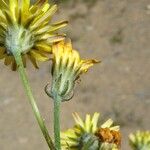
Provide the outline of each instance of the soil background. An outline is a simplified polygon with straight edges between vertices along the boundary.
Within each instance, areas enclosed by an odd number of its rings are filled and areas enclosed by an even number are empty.
[[[65,2],[59,5],[59,10],[53,20],[69,20],[69,25],[61,32],[65,32],[72,40],[75,49],[80,51],[82,58],[93,58],[100,59],[102,63],[94,66],[89,72],[81,77],[81,82],[76,83],[75,94],[72,100],[62,104],[61,119],[61,126],[62,130],[72,127],[74,122],[72,116],[72,112],[78,112],[83,118],[87,112],[88,113],[101,112],[101,122],[105,121],[110,118],[112,118],[116,124],[121,125],[122,139],[122,150],[129,150],[128,137],[129,133],[139,130],[150,130],[150,10],[148,9],[150,6],[150,0],[86,0],[88,1],[80,0],[75,1],[71,0]],[[28,102],[19,79],[17,72],[12,72],[9,67],[6,67],[1,60],[0,65],[0,71],[1,69],[0,79],[0,150],[48,150],[47,146],[43,138],[39,128],[32,113],[31,108]],[[44,87],[48,82],[51,83],[50,67],[51,63],[40,63],[40,69],[38,70],[34,69],[32,65],[28,62],[27,70],[33,91],[39,107],[51,134],[53,137],[53,116],[52,112],[53,108],[53,101],[44,93]]]

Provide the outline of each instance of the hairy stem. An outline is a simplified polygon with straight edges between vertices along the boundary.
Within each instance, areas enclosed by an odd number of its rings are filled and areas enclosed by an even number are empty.
[[[43,119],[40,113],[36,103],[33,96],[31,88],[29,84],[29,81],[28,81],[26,73],[23,65],[22,58],[20,53],[15,53],[14,56],[18,67],[18,71],[23,84],[25,89],[26,94],[28,97],[30,105],[31,104],[33,112],[38,123],[40,128],[47,143],[50,150],[55,150],[55,148],[50,136],[49,135],[48,131],[46,127]]]

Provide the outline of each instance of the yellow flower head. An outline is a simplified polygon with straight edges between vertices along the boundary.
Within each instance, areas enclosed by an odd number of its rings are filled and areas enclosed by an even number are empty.
[[[140,131],[138,131],[134,134],[130,134],[129,139],[130,144],[133,150],[150,150],[150,131],[142,131],[144,132]]]
[[[113,125],[113,121],[110,119],[106,121],[106,122],[99,126],[98,125],[99,118],[100,114],[95,112],[92,118],[88,113],[88,116],[87,114],[84,122],[77,113],[74,113],[73,116],[76,124],[75,125],[73,128],[69,129],[66,131],[61,133],[61,141],[62,149],[64,150],[68,149],[69,150],[79,150],[83,148],[84,144],[89,143],[90,147],[88,147],[88,150],[118,150],[118,149],[120,145],[120,137],[119,126],[111,126]]]
[[[48,57],[44,54],[48,53],[51,53],[51,47],[52,43],[57,42],[63,39],[64,39],[64,37],[55,33],[55,31],[62,27],[64,27],[67,23],[66,21],[58,22],[60,23],[50,24],[50,23],[52,16],[56,11],[58,6],[54,5],[50,5],[47,0],[38,0],[34,5],[30,5],[30,0],[0,0],[0,59],[5,59],[5,65],[7,65],[11,64],[13,70],[16,70],[16,64],[15,60],[13,56],[15,53],[19,53],[23,56],[22,57],[24,64],[25,67],[26,65],[26,57],[28,57],[36,68],[38,68],[38,66],[36,60],[43,61],[49,60],[48,59]]]
[[[70,41],[65,43],[66,42],[62,41],[58,43],[53,45],[52,48],[53,57],[52,62],[53,60],[52,69],[52,73],[53,81],[52,85],[51,94],[52,97],[57,94],[59,96],[65,101],[65,100],[69,100],[72,94],[75,82],[79,77],[81,74],[87,72],[89,68],[95,64],[96,63],[98,63],[98,61],[94,60],[84,60],[80,58],[79,53],[75,50],[73,50],[72,46]]]

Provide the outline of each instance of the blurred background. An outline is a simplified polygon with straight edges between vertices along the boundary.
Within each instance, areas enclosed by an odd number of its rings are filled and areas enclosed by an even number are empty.
[[[94,58],[102,60],[102,63],[94,66],[89,72],[81,77],[81,82],[77,83],[75,90],[75,95],[71,101],[62,104],[61,121],[61,126],[62,130],[72,127],[74,122],[72,116],[72,112],[78,112],[83,118],[87,112],[88,113],[92,114],[96,111],[101,113],[101,122],[105,121],[110,118],[112,118],[116,124],[121,125],[122,139],[122,150],[129,150],[128,141],[128,134],[137,130],[146,130],[150,129],[150,44],[150,0],[61,0],[53,1],[54,2],[59,3],[59,10],[52,20],[68,20],[70,25],[61,31],[66,33],[68,37],[71,37],[74,47],[79,50],[83,58]],[[32,113],[30,105],[29,105],[18,76],[17,72],[12,72],[9,67],[5,67],[2,60],[0,64],[1,75],[0,80],[0,136],[0,150],[48,150],[47,146],[43,138],[39,128]],[[43,89],[46,84],[51,82],[50,68],[50,64],[46,63],[40,63],[40,70],[35,70],[29,61],[27,68],[27,70],[33,91],[39,107],[51,134],[53,137],[53,116],[52,112],[53,108],[53,102],[45,93]]]

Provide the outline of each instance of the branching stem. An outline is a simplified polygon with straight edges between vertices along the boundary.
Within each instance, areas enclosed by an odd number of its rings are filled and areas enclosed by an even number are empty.
[[[30,87],[29,82],[27,78],[27,76],[23,65],[22,58],[20,53],[14,53],[14,56],[18,67],[18,71],[23,84],[25,89],[26,94],[28,97],[30,105],[31,104],[33,112],[38,123],[41,130],[50,150],[55,150],[55,148],[50,136],[49,135],[48,131],[46,127],[43,119],[40,113],[36,103],[33,96],[32,91]]]

